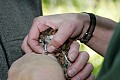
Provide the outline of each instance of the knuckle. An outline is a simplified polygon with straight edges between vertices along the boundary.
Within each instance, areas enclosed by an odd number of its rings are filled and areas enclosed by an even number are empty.
[[[23,46],[21,44],[21,50],[23,50]]]
[[[39,17],[35,17],[37,18],[34,18],[33,22],[34,24],[37,20],[38,22]]]
[[[24,50],[24,44],[22,42],[21,49]]]
[[[63,43],[62,39],[58,38],[60,37],[55,37],[53,41],[54,46],[57,47],[61,46]]]
[[[41,16],[34,18],[33,23],[33,24],[38,22],[43,20],[40,20],[44,17],[42,16]]]

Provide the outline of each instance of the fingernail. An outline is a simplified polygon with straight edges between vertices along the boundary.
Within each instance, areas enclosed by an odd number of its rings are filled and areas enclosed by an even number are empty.
[[[73,79],[75,80],[80,80],[80,78],[78,76]]]
[[[73,77],[75,75],[76,71],[74,68],[72,68],[68,71],[68,75],[71,77]]]
[[[55,47],[53,46],[48,46],[47,51],[49,52],[53,52],[55,49]]]
[[[73,53],[71,53],[70,58],[71,61],[74,61],[76,57],[77,56]]]

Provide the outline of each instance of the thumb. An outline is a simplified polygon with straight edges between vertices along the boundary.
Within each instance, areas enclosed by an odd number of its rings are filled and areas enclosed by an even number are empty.
[[[69,29],[71,27],[68,25],[64,24],[64,26],[60,27],[59,28],[57,32],[52,39],[48,45],[47,50],[48,52],[52,52],[56,49],[60,47],[62,45],[63,45],[66,40],[71,36],[74,31],[74,28],[72,29],[73,28]]]

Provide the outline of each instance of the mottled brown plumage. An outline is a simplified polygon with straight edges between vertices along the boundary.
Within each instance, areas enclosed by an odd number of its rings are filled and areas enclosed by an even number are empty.
[[[52,53],[57,59],[59,64],[60,64],[63,69],[65,73],[65,76],[67,80],[70,80],[68,77],[66,73],[67,68],[70,64],[69,60],[67,58],[68,52],[70,45],[71,44],[73,40],[72,39],[68,39],[64,44],[53,52]],[[39,41],[43,46],[43,48],[45,44],[48,44],[51,39],[50,40],[51,36],[53,36],[57,31],[58,30],[54,30],[50,28],[48,29],[47,30],[40,33],[40,37]]]

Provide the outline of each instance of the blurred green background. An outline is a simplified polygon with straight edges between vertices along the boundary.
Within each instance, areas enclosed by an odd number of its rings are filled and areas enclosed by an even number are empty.
[[[120,22],[120,10],[119,12],[120,6],[120,0],[42,0],[43,14],[44,15],[58,14],[65,13],[75,13],[86,12],[90,12],[95,14],[101,16],[112,19],[113,20],[118,22],[119,20]],[[93,71],[93,75],[94,73],[96,77],[101,67],[103,60],[104,60],[103,57],[102,57],[88,47],[83,44],[80,43],[81,47],[80,45],[80,50],[85,51],[87,51],[90,55],[90,57],[89,62],[93,64],[95,69]]]

